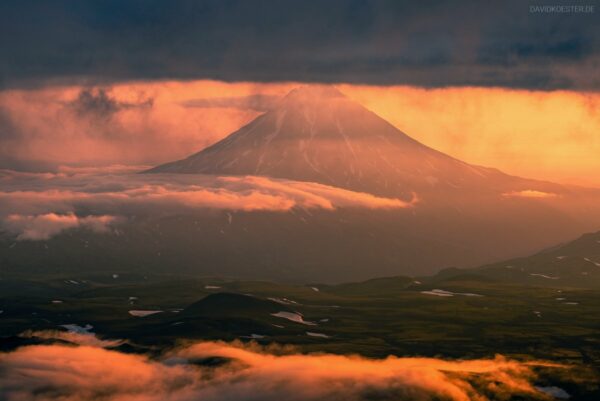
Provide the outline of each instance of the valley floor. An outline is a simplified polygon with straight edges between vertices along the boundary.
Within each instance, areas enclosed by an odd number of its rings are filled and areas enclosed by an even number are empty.
[[[117,350],[136,353],[160,352],[186,340],[215,340],[287,344],[304,353],[358,354],[366,357],[381,358],[391,355],[470,359],[504,357],[521,361],[543,360],[562,365],[567,368],[540,368],[540,384],[558,386],[577,399],[591,399],[599,395],[600,341],[600,292],[589,289],[538,287],[505,283],[473,274],[442,278],[424,278],[392,277],[339,285],[294,285],[281,283],[172,276],[146,276],[116,273],[78,276],[56,276],[30,280],[13,277],[0,279],[0,348],[7,352],[23,345],[48,342],[48,338],[37,333],[53,330],[98,336],[103,339],[127,339],[114,345]]]

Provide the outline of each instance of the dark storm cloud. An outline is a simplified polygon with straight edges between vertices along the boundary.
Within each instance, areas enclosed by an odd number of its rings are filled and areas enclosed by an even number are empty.
[[[138,102],[121,102],[110,96],[104,88],[90,88],[81,90],[77,98],[68,104],[77,114],[84,116],[85,115],[103,119],[108,119],[121,110],[135,108],[148,108],[153,106],[153,99],[149,98]]]
[[[381,1],[341,0],[327,1],[180,1],[172,2],[153,0],[127,1],[110,0],[101,2],[83,1],[7,1],[0,3],[0,86],[9,87],[77,79],[92,84],[133,79],[187,79],[208,78],[235,81],[308,81],[386,84],[409,84],[425,86],[469,85],[520,87],[541,89],[568,88],[588,90],[600,89],[600,79],[596,73],[600,37],[599,6],[587,13],[532,12],[528,2],[426,1]],[[596,0],[586,0],[585,4],[595,5]]]

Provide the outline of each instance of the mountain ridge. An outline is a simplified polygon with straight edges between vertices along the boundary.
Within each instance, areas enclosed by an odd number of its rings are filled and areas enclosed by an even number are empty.
[[[288,93],[275,108],[263,114],[220,141],[186,158],[157,166],[144,173],[191,173],[233,175],[257,175],[315,182],[378,195],[408,198],[413,191],[447,190],[452,191],[458,189],[484,191],[493,186],[493,191],[533,189],[538,190],[561,189],[562,185],[508,175],[498,169],[470,164],[422,144],[363,106],[355,102],[333,87],[317,85],[297,88]]]

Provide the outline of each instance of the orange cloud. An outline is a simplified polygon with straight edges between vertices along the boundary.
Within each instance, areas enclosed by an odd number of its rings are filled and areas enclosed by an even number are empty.
[[[253,102],[258,94],[270,99],[282,96],[299,84],[292,83],[228,83],[204,80],[180,82],[142,82],[117,84],[100,92],[77,86],[60,87],[26,90],[8,90],[0,92],[0,122],[6,120],[7,127],[0,127],[0,155],[6,160],[13,159],[53,164],[155,164],[184,157],[224,137],[260,114]],[[516,175],[572,183],[600,186],[600,141],[596,133],[600,130],[600,94],[563,91],[545,92],[491,88],[457,88],[427,89],[403,86],[368,86],[340,84],[339,88],[346,94],[380,115],[411,136],[425,144],[471,163],[495,167]],[[89,108],[74,107],[82,93],[91,93],[95,100],[87,102]],[[107,103],[106,107],[94,111],[92,106]],[[206,107],[188,107],[190,103]],[[105,117],[97,118],[99,111]]]
[[[97,232],[107,232],[110,225],[120,222],[118,216],[158,214],[174,215],[184,210],[218,209],[225,210],[286,212],[295,208],[334,210],[340,208],[397,209],[413,207],[418,201],[416,195],[410,201],[394,198],[386,198],[315,183],[272,179],[264,177],[222,177],[202,175],[157,175],[129,174],[126,169],[121,174],[116,167],[109,167],[106,173],[93,169],[74,169],[70,173],[40,174],[4,171],[0,173],[0,183],[4,184],[0,195],[0,224],[6,230],[17,235],[18,240],[36,240],[47,239],[65,230],[75,228],[87,228]],[[91,216],[78,216],[81,210],[93,210],[99,215]]]
[[[493,359],[454,361],[429,358],[404,358],[390,357],[378,360],[352,356],[321,354],[270,353],[267,349],[252,345],[243,346],[239,343],[201,342],[152,359],[143,355],[124,354],[116,351],[89,346],[68,346],[58,345],[22,347],[12,352],[0,354],[0,398],[11,401],[47,400],[78,401],[101,399],[107,401],[135,400],[156,401],[168,399],[174,401],[202,400],[207,401],[226,401],[230,400],[265,401],[286,399],[292,401],[312,401],[330,399],[354,401],[372,399],[375,395],[383,399],[406,400],[424,400],[445,399],[457,401],[504,399],[511,395],[518,395],[528,399],[548,399],[530,384],[535,377],[530,364],[509,360],[499,356]],[[215,357],[224,358],[226,364],[209,367],[189,363]]]
[[[260,113],[256,111],[234,108],[190,108],[182,105],[184,87],[188,99],[199,96],[207,96],[215,91],[210,84],[199,90],[196,85],[158,84],[124,85],[108,89],[104,92],[108,98],[88,102],[86,107],[74,106],[85,88],[79,87],[54,87],[35,90],[17,90],[0,92],[0,112],[8,122],[8,127],[0,127],[0,156],[6,160],[14,159],[53,165],[60,164],[72,164],[95,165],[122,163],[131,164],[155,164],[181,157],[209,145],[248,122]],[[135,105],[136,103],[145,107],[119,107],[119,105]],[[112,102],[104,106],[102,102]]]
[[[516,191],[504,193],[503,196],[508,197],[532,198],[536,198],[540,199],[547,198],[553,198],[558,196],[557,194],[534,190],[522,190],[520,191]]]
[[[16,233],[18,240],[45,240],[65,230],[70,229],[84,227],[96,232],[109,232],[109,224],[114,223],[118,218],[108,215],[79,217],[72,213],[66,214],[47,213],[33,216],[28,215],[10,214],[4,220],[4,226],[9,232]]]
[[[514,175],[573,184],[600,186],[600,139],[597,134],[600,130],[600,94],[568,91],[539,91],[468,87],[429,89],[404,86],[373,86],[339,85],[343,92],[389,121],[404,132],[427,145],[470,163],[494,167]]]
[[[285,193],[292,197],[303,200],[300,204],[305,207],[317,207],[332,210],[338,207],[355,207],[373,209],[392,209],[405,208],[413,206],[418,202],[417,194],[413,194],[413,198],[409,201],[405,201],[397,198],[387,198],[375,196],[368,193],[358,192],[316,183],[286,180],[277,180],[264,177],[250,176],[244,177],[221,177],[221,180],[231,183],[246,185],[252,185],[270,191]]]

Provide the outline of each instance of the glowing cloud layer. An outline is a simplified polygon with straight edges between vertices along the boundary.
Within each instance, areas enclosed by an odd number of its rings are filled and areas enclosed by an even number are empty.
[[[528,198],[534,198],[538,199],[549,198],[553,198],[558,196],[557,194],[534,190],[522,190],[520,191],[516,191],[504,193],[503,196],[507,197]]]
[[[4,221],[6,229],[11,232],[17,233],[17,240],[45,240],[65,230],[75,228],[84,227],[96,232],[109,232],[109,225],[117,219],[113,216],[108,215],[79,217],[71,213],[61,215],[54,213],[48,213],[33,216],[13,214],[6,217]]]
[[[150,175],[114,173],[123,169],[111,167],[104,174],[96,169],[83,169],[84,173],[44,173],[40,174],[5,171],[0,174],[3,189],[0,193],[0,227],[16,235],[18,240],[43,240],[68,229],[82,227],[98,232],[108,232],[109,226],[119,223],[119,216],[146,215],[172,215],[197,210],[208,209],[285,212],[295,208],[334,210],[338,208],[400,209],[414,206],[417,201],[416,195],[409,201],[391,198],[384,198],[315,183],[271,179],[263,177],[221,177],[201,175]],[[93,210],[95,215],[89,215],[88,210]]]
[[[494,359],[451,361],[429,358],[402,358],[390,357],[379,360],[367,359],[360,357],[323,354],[290,354],[289,350],[261,348],[255,345],[229,344],[217,342],[201,342],[172,352],[155,360],[143,355],[133,355],[91,346],[66,346],[60,345],[28,346],[0,355],[0,398],[9,401],[40,401],[44,400],[81,401],[99,400],[110,401],[137,400],[142,401],[196,401],[265,401],[286,399],[291,401],[336,400],[354,401],[374,399],[391,400],[429,400],[440,399],[458,401],[502,399],[509,395],[519,394],[529,399],[546,399],[531,383],[535,376],[528,364],[508,360],[499,356]],[[195,363],[213,357],[225,358],[226,363],[210,367]]]
[[[0,92],[0,168],[30,169],[40,165],[75,164],[91,165],[120,163],[152,165],[185,157],[217,141],[250,121],[299,84],[293,83],[228,83],[213,81],[121,83],[105,88],[92,88],[81,86],[59,86],[27,90],[6,90]],[[600,186],[600,157],[600,143],[596,137],[600,127],[600,94],[563,91],[546,92],[492,88],[457,88],[427,89],[404,86],[368,86],[340,84],[336,86],[345,94],[381,116],[409,135],[429,146],[468,162],[498,168],[514,175],[571,183]]]

